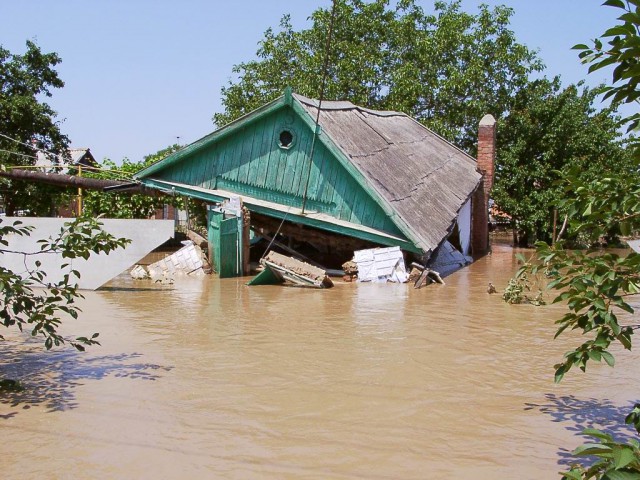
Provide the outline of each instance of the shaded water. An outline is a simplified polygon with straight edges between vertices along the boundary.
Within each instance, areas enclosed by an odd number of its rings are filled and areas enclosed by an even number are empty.
[[[595,366],[586,374],[572,374],[560,385],[553,385],[553,365],[576,339],[552,340],[558,307],[509,306],[485,291],[489,281],[501,290],[517,267],[511,249],[496,247],[493,254],[446,279],[447,286],[434,285],[417,291],[406,285],[340,284],[326,291],[276,287],[245,287],[245,280],[208,278],[181,281],[170,287],[118,278],[102,291],[87,293],[81,320],[67,326],[74,333],[100,332],[101,345],[84,354],[70,352],[42,353],[39,344],[7,348],[0,353],[0,376],[20,377],[27,391],[0,397],[0,426],[3,440],[0,470],[6,479],[75,478],[188,479],[441,479],[554,478],[567,460],[567,452],[582,442],[578,434],[585,426],[614,427],[635,401],[638,355],[621,352],[616,369]]]

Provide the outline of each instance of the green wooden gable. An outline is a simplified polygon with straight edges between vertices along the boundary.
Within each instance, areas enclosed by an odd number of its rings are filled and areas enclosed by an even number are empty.
[[[421,252],[405,234],[385,202],[381,200],[374,189],[368,188],[367,182],[342,153],[319,128],[309,174],[311,145],[316,127],[311,117],[287,91],[284,96],[192,144],[138,173],[135,177],[145,185],[209,201],[223,201],[230,194],[240,194],[249,210],[326,230],[388,245],[398,245],[407,250]],[[300,211],[308,175],[309,179],[305,212]]]

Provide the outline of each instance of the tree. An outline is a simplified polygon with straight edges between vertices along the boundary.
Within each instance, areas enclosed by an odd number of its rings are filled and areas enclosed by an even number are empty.
[[[528,74],[542,69],[542,63],[532,51],[517,42],[508,26],[513,10],[502,6],[491,9],[483,4],[476,15],[462,12],[460,0],[449,2],[435,1],[433,14],[427,14],[412,0],[391,1],[336,0],[336,16],[329,55],[325,99],[342,99],[371,108],[403,111],[471,153],[475,151],[477,128],[480,117],[489,112],[498,117],[507,112],[513,95],[528,82]],[[267,30],[257,52],[258,59],[237,64],[232,71],[239,76],[222,89],[222,101],[225,111],[214,115],[214,121],[219,127],[280,96],[287,85],[298,93],[318,99],[322,82],[326,39],[331,21],[331,11],[320,8],[311,15],[312,27],[295,32],[287,15],[282,18],[279,31]]]
[[[77,258],[89,258],[91,254],[108,253],[129,243],[127,239],[114,237],[101,229],[101,224],[93,218],[80,217],[65,224],[56,238],[40,240],[41,250],[36,253],[8,251],[8,241],[4,238],[9,235],[28,236],[33,232],[31,227],[22,226],[21,221],[9,225],[0,218],[0,255],[8,253],[17,253],[25,256],[35,256],[59,253],[65,259],[69,259],[69,263],[61,267],[66,270],[62,280],[55,282],[47,281],[46,272],[41,270],[39,260],[35,264],[35,269],[26,271],[26,275],[20,275],[0,265],[0,321],[6,328],[16,328],[21,331],[28,330],[33,337],[40,336],[47,350],[68,343],[82,352],[86,345],[98,344],[96,333],[89,337],[65,338],[57,331],[65,315],[76,319],[80,310],[75,301],[82,296],[78,290],[77,281],[81,274],[72,269],[71,262]],[[0,334],[0,340],[5,341],[4,337]]]
[[[66,155],[69,139],[60,132],[60,125],[55,119],[56,113],[42,98],[51,97],[53,89],[65,86],[54,67],[62,61],[56,53],[43,53],[35,43],[26,41],[27,50],[23,55],[13,54],[0,46],[0,164],[4,166],[31,165],[35,163],[35,152],[31,145],[32,140],[42,149],[61,155]],[[60,191],[47,186],[29,184],[25,182],[2,179],[0,183],[0,194],[9,215],[20,209],[27,209],[36,214],[45,215],[50,213],[54,195]]]
[[[146,194],[131,194],[96,191],[88,191],[83,199],[84,213],[96,216],[102,215],[112,218],[148,218],[154,215],[155,211],[162,208],[166,205],[170,205],[179,210],[186,210],[190,219],[195,221],[189,227],[193,227],[206,225],[206,210],[203,203],[186,197],[165,195],[153,196]],[[139,163],[133,162],[126,158],[118,165],[106,158],[103,162],[98,172],[88,173],[91,177],[113,179],[129,179],[137,172],[161,160],[182,148],[179,144],[175,144],[144,157],[143,161]]]
[[[162,208],[164,204],[181,205],[181,199],[167,196],[152,196],[141,194],[132,194],[112,193],[96,191],[86,192],[83,202],[84,211],[96,216],[105,215],[111,218],[148,218],[154,214],[157,209]],[[178,144],[174,144],[155,153],[145,156],[142,162],[134,162],[124,158],[119,166],[109,159],[105,159],[100,166],[101,171],[87,174],[96,178],[121,179],[130,179],[132,175],[158,161],[181,148]]]
[[[632,345],[633,334],[640,326],[629,298],[640,293],[640,254],[633,252],[623,255],[605,251],[572,251],[564,248],[563,241],[552,246],[540,241],[536,248],[536,258],[519,269],[515,279],[526,283],[531,274],[542,274],[550,280],[548,288],[556,293],[554,302],[566,302],[568,312],[556,322],[558,329],[555,337],[572,330],[580,331],[587,338],[578,347],[566,353],[562,361],[555,365],[555,380],[560,381],[574,366],[585,372],[590,362],[604,362],[613,367],[616,359],[611,352],[611,345],[618,344],[629,351]],[[567,195],[560,205],[567,212],[571,229],[576,233],[582,233],[594,239],[616,229],[622,232],[640,233],[640,145],[634,140],[630,147],[635,167],[624,174],[601,173],[595,180],[584,180],[573,170],[562,178]],[[636,103],[640,95],[640,0],[607,0],[604,4],[622,10],[618,24],[608,30],[590,46],[583,44],[576,46],[584,63],[590,64],[590,72],[610,66],[614,66],[611,84],[607,86],[605,96],[617,103]],[[576,463],[563,475],[564,479],[640,479],[640,443],[637,438],[622,443],[609,433],[589,428],[583,433],[594,440],[578,448],[573,453],[579,457],[591,457],[586,464]],[[640,403],[623,419],[640,434]],[[640,124],[640,115],[635,113],[622,120],[633,132]]]
[[[597,110],[593,105],[601,90],[574,85],[562,88],[559,76],[551,80],[545,78],[529,82],[515,94],[509,113],[499,124],[498,139],[498,154],[495,185],[491,195],[501,209],[511,217],[516,244],[527,246],[538,240],[551,241],[554,210],[565,192],[558,182],[562,175],[572,169],[576,171],[581,181],[595,180],[603,170],[612,173],[628,172],[632,168],[631,154],[626,148],[618,127],[618,120],[612,107]]]

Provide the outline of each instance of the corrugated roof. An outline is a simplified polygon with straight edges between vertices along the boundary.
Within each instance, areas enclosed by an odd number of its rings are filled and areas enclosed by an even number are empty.
[[[361,173],[367,181],[413,231],[419,242],[417,246],[426,252],[434,251],[448,235],[460,209],[478,186],[482,176],[477,170],[476,160],[405,114],[397,112],[369,110],[345,101],[324,101],[322,105],[319,122],[323,131]],[[319,102],[294,93],[295,98],[315,120]]]

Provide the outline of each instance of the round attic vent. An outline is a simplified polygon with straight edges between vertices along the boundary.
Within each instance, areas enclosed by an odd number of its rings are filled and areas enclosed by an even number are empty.
[[[287,149],[291,147],[293,143],[294,137],[292,132],[288,130],[284,130],[280,133],[279,138],[279,146],[282,148]]]

